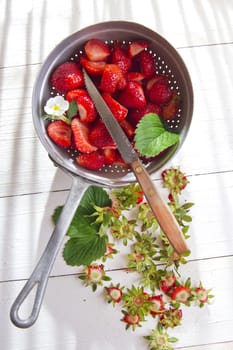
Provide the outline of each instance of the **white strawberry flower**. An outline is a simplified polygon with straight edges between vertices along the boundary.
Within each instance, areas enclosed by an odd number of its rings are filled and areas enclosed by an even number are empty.
[[[69,106],[69,102],[65,100],[63,96],[57,96],[55,97],[49,98],[44,107],[44,110],[46,114],[55,116],[59,117],[61,116],[68,110]]]

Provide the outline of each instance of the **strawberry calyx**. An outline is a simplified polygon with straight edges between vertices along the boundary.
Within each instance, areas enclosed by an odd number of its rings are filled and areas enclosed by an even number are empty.
[[[162,174],[161,174],[163,182],[163,187],[167,188],[169,189],[171,194],[180,194],[182,190],[184,190],[187,185],[189,182],[185,174],[181,171],[179,167],[176,168],[172,167],[171,168],[163,170]]]
[[[106,296],[108,303],[114,303],[112,304],[120,303],[122,299],[123,292],[123,288],[125,287],[120,287],[120,284],[115,285],[111,284],[109,287],[105,287]]]
[[[92,264],[94,265],[87,266],[84,270],[84,272],[78,277],[82,280],[85,281],[85,285],[87,286],[91,286],[93,291],[96,291],[98,285],[100,285],[100,287],[103,283],[103,281],[109,281],[111,278],[105,275],[104,265],[100,264]]]
[[[124,314],[124,318],[123,316],[122,321],[126,323],[126,327],[124,328],[128,329],[130,328],[134,331],[137,327],[141,327],[141,326],[140,322],[143,321],[139,315],[140,314],[137,314],[129,313],[124,310],[121,312]]]

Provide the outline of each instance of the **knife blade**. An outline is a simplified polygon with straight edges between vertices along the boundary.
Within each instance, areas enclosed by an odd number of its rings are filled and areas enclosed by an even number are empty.
[[[93,101],[100,116],[116,144],[121,155],[124,161],[128,164],[132,163],[134,161],[139,159],[135,151],[123,130],[114,116],[112,112],[104,100],[94,83],[86,72],[87,71],[83,70],[84,79],[87,90]]]
[[[167,204],[160,195],[153,182],[128,139],[121,127],[103,98],[92,80],[83,68],[83,72],[86,88],[95,105],[98,112],[108,130],[116,144],[121,155],[125,162],[130,165],[142,189],[154,215],[163,231],[166,235],[171,244],[177,253],[181,254],[189,250],[188,249],[187,245],[176,219]]]

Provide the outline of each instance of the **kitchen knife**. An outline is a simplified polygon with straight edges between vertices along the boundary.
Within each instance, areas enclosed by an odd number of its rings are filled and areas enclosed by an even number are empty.
[[[121,155],[125,162],[130,165],[144,193],[148,203],[162,230],[177,253],[180,254],[187,252],[189,250],[186,243],[184,236],[174,216],[166,202],[163,199],[156,188],[149,175],[127,137],[116,119],[92,80],[83,68],[83,72],[86,88],[95,105],[98,112],[108,130],[116,144]]]

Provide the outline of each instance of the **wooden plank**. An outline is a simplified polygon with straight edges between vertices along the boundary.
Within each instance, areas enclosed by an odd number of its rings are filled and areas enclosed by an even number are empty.
[[[6,280],[28,278],[46,245],[53,229],[51,218],[52,213],[57,206],[64,204],[68,191],[63,192],[41,193],[30,195],[12,197],[0,199],[0,225],[2,234],[0,236],[0,281]],[[190,183],[184,195],[184,200],[195,202],[195,205],[190,212],[193,218],[190,230],[191,238],[187,241],[192,253],[189,259],[199,259],[223,256],[232,255],[233,251],[233,238],[229,230],[233,225],[233,218],[232,214],[233,200],[232,173],[224,173],[201,176],[194,176],[190,177]],[[115,242],[122,254],[111,260],[106,263],[107,268],[114,269],[121,267],[125,267],[126,262],[124,255],[128,253],[129,247],[124,248]],[[60,252],[51,275],[73,274],[77,269],[66,266]],[[159,187],[166,200],[167,192]],[[59,183],[59,176],[57,176],[57,183]]]
[[[91,0],[82,5],[81,1],[74,2],[70,1],[55,0],[33,3],[29,0],[25,0],[24,6],[20,6],[17,0],[10,1],[5,0],[2,5],[1,18],[1,66],[10,66],[42,62],[54,46],[67,36],[87,26],[97,22],[121,19],[140,23],[156,31],[167,38],[175,47],[216,44],[224,42],[233,42],[233,36],[231,22],[233,11],[231,0],[214,1],[210,0],[187,0],[183,1],[177,0],[160,0],[144,0],[142,12],[139,0],[122,0],[114,1],[104,0],[98,1],[98,9],[95,0]]]
[[[0,284],[1,327],[0,331],[2,348],[14,350],[22,349],[27,350],[37,349],[52,350],[63,348],[70,350],[76,348],[83,350],[89,349],[114,350],[121,348],[147,350],[147,345],[142,337],[155,327],[155,320],[150,320],[134,332],[124,330],[124,325],[120,320],[122,316],[119,305],[114,308],[105,302],[101,288],[94,293],[89,288],[83,287],[81,281],[75,276],[65,276],[50,279],[44,302],[39,318],[33,327],[23,331],[14,327],[9,320],[9,309],[16,295],[23,285],[23,281],[4,283]],[[232,279],[233,257],[192,262],[183,267],[181,271],[183,278],[191,276],[193,283],[199,284],[200,278],[206,287],[213,288],[214,300],[212,304],[200,309],[194,306],[183,308],[183,322],[181,326],[169,331],[169,334],[178,337],[179,341],[175,347],[185,349],[202,344],[198,349],[212,349],[216,350],[231,349],[233,340],[232,335],[233,322],[232,315],[233,306],[232,293],[233,283]],[[107,272],[113,283],[118,282],[129,287],[138,279],[134,273],[129,274],[122,271]],[[25,318],[30,310],[31,300],[26,302],[20,315]],[[214,345],[223,341],[223,346]]]

